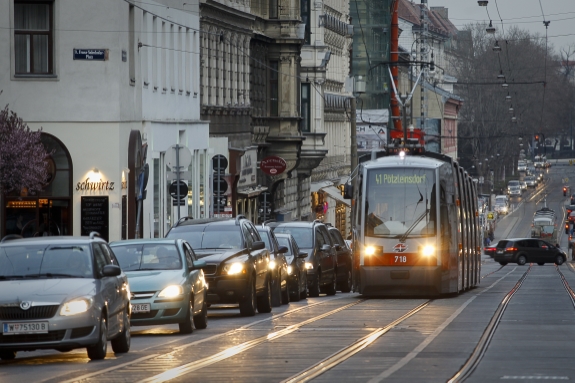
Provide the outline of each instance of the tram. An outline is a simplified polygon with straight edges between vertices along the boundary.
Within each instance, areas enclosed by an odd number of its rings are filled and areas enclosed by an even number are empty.
[[[433,297],[458,293],[476,286],[480,283],[481,248],[476,185],[464,169],[450,157],[435,153],[424,153],[421,148],[414,150],[390,148],[384,156],[360,163],[355,176],[345,190],[346,198],[352,198],[355,206],[352,219],[354,277],[354,290],[366,296],[428,296]]]

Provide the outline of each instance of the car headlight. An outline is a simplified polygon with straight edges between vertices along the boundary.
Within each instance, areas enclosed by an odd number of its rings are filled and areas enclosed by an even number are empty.
[[[308,271],[309,270],[314,268],[312,263],[308,262],[305,262],[305,267]]]
[[[65,316],[70,316],[86,312],[91,306],[91,300],[86,298],[79,298],[81,299],[76,299],[65,303],[62,307],[60,311],[60,315]]]
[[[244,264],[239,262],[234,262],[236,263],[226,264],[223,269],[224,273],[225,273],[229,275],[233,275],[243,273],[245,273]]]
[[[288,275],[291,275],[293,271],[293,269],[291,265],[287,267],[287,271]]]
[[[436,248],[435,250],[435,246],[431,245],[424,245],[421,250],[421,254],[426,257],[429,257],[435,254]]]
[[[180,285],[170,285],[165,288],[159,293],[158,297],[165,298],[173,298],[183,294],[183,287]]]
[[[276,268],[277,265],[275,261],[273,261],[273,260],[269,262],[269,269],[273,269],[272,270]]]

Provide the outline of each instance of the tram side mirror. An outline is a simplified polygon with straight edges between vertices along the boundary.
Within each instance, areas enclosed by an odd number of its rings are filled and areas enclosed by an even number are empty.
[[[353,187],[351,183],[346,183],[344,186],[344,198],[347,199],[352,199],[353,197]]]

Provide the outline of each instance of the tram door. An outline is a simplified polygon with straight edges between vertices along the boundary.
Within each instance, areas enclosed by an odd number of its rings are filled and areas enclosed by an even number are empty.
[[[16,234],[25,237],[52,236],[70,235],[71,217],[69,203],[68,199],[63,200],[40,198],[27,198],[18,200],[8,200],[6,206],[6,235],[11,234]]]

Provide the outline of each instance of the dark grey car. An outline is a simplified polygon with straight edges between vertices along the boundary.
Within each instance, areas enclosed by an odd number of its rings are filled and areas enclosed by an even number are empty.
[[[543,240],[535,238],[520,238],[516,239],[503,239],[498,242],[494,255],[494,260],[502,265],[505,265],[511,262],[520,265],[524,265],[531,262],[543,265],[546,263],[554,263],[560,265],[567,261],[567,255],[561,249]]]
[[[308,253],[305,265],[307,270],[307,280],[308,290],[310,297],[317,297],[322,292],[328,295],[332,295],[336,294],[337,286],[337,260],[335,247],[325,224],[318,220],[311,222],[296,222],[278,223],[273,227],[274,233],[284,233],[292,235],[301,250]]]
[[[53,349],[64,351],[86,347],[90,359],[104,359],[107,352],[107,340],[112,339],[112,348],[115,353],[126,353],[130,347],[130,307],[128,282],[107,242],[93,234],[89,237],[77,237],[57,236],[8,240],[0,243],[0,327],[2,331],[0,338],[0,359],[14,359],[17,351],[32,351],[38,349]]]

